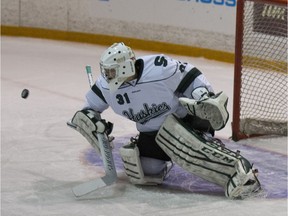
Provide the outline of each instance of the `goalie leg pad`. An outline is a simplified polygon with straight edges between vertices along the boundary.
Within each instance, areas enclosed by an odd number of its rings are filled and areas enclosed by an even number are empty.
[[[136,144],[134,143],[130,143],[120,148],[120,153],[122,160],[124,164],[125,172],[129,179],[129,180],[132,184],[141,185],[153,185],[162,184],[164,177],[164,168],[163,170],[160,174],[145,176],[144,172],[142,168],[141,159],[139,156],[139,150]],[[148,159],[160,161],[157,159],[149,158],[145,158],[145,160],[150,160]]]
[[[191,173],[209,181],[217,184],[223,187],[226,191],[226,196],[231,198],[240,197],[243,190],[239,190],[240,192],[234,192],[239,186],[241,187],[247,183],[250,179],[254,182],[253,187],[247,186],[246,189],[252,193],[256,187],[260,187],[259,181],[255,179],[254,174],[252,177],[252,167],[250,163],[238,153],[225,148],[224,144],[215,138],[210,137],[206,137],[189,128],[179,119],[173,115],[169,115],[160,129],[156,137],[156,141],[161,148],[170,156],[172,160],[184,169]]]
[[[197,100],[186,98],[179,98],[180,103],[185,107],[190,115],[193,115],[209,121],[214,130],[219,130],[223,128],[226,124],[228,120],[229,116],[229,114],[227,110],[227,107],[228,97],[222,92],[219,93],[211,97],[205,97],[207,98],[201,100]]]
[[[252,165],[244,165],[248,163],[249,163],[245,158],[241,158],[235,166],[236,170],[236,172],[230,179],[227,184],[225,188],[225,195],[230,198],[233,199],[244,199],[251,196],[253,194],[261,191],[261,185],[257,177],[258,173],[257,169],[253,170],[251,166]],[[247,167],[251,167],[251,168],[247,170]]]

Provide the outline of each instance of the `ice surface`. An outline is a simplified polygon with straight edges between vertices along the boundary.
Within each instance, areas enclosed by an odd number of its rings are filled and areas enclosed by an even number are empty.
[[[261,182],[266,192],[266,197],[258,197],[245,200],[228,200],[224,195],[222,188],[202,180],[184,171],[175,165],[170,176],[161,187],[142,187],[130,185],[124,173],[117,150],[122,145],[128,141],[130,137],[136,134],[134,124],[116,115],[109,110],[104,113],[103,117],[114,123],[115,148],[114,153],[119,179],[116,184],[92,193],[87,196],[77,199],[73,196],[71,188],[83,182],[100,177],[104,174],[101,162],[85,139],[79,134],[66,126],[66,122],[73,116],[74,112],[82,107],[84,100],[84,95],[89,87],[88,81],[85,73],[85,65],[91,65],[95,78],[98,72],[98,60],[102,52],[107,47],[92,45],[16,37],[1,37],[1,216],[19,216],[23,215],[36,216],[106,216],[110,215],[125,216],[147,215],[152,216],[182,216],[191,215],[236,216],[240,215],[259,216],[273,215],[282,216],[287,215],[287,138],[275,137],[254,138],[249,140],[236,143],[229,140],[231,119],[223,130],[216,133],[231,149],[241,149],[242,154],[254,163],[255,167],[259,168]],[[212,84],[216,92],[223,91],[229,96],[228,110],[232,114],[233,82],[233,65],[199,58],[170,55],[182,61],[189,61],[200,69],[205,74]],[[26,99],[21,99],[21,91],[25,88],[30,89],[30,96]],[[152,53],[136,50],[136,55],[144,55]]]

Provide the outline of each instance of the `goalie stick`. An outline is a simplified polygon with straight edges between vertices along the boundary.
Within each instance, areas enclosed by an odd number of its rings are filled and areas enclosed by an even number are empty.
[[[100,188],[113,184],[117,179],[117,174],[113,157],[112,151],[108,137],[106,133],[102,133],[97,133],[97,137],[99,144],[101,156],[104,166],[105,174],[106,175],[100,178],[86,182],[85,182],[72,188],[73,193],[76,197],[80,197],[90,193]],[[90,87],[91,88],[93,84],[93,80],[91,68],[90,66],[86,66],[86,72],[87,74]],[[67,125],[77,130],[77,126],[70,122],[67,122]]]
[[[101,177],[101,178],[85,182],[72,188],[73,193],[76,197],[80,197],[84,195],[88,194],[100,188],[113,184],[117,179],[117,175],[110,144],[108,140],[107,134],[103,134],[97,133],[97,137],[100,145],[100,149],[103,162],[105,171],[105,176]]]

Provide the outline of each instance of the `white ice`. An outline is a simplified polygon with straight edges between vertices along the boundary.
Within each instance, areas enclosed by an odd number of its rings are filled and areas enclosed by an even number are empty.
[[[123,172],[119,171],[119,181],[114,185],[77,200],[71,192],[71,188],[83,182],[100,177],[104,174],[102,167],[93,165],[85,160],[85,154],[91,147],[81,135],[67,127],[66,123],[83,104],[85,94],[89,87],[85,71],[85,65],[91,65],[94,73],[94,79],[98,74],[98,60],[102,52],[106,47],[94,45],[15,37],[1,37],[1,215],[6,216],[53,216],[106,216],[110,215],[125,216],[147,215],[152,216],[182,216],[186,215],[237,216],[267,216],[273,215],[282,216],[287,215],[287,198],[269,198],[261,197],[244,200],[228,200],[223,194],[195,193],[175,188],[163,187],[137,187],[129,184]],[[212,84],[216,92],[223,91],[230,97],[228,109],[232,116],[233,88],[233,64],[229,64],[205,59],[171,55],[173,57],[183,61],[188,61],[195,65],[205,74]],[[273,169],[277,166],[287,167],[287,138],[269,137],[242,141],[236,144],[229,141],[234,145],[246,145],[284,156],[284,162],[278,163],[275,158],[276,165],[271,164],[271,178],[277,180],[278,176],[273,174]],[[114,123],[114,129],[113,134],[118,141],[128,140],[131,135],[135,135],[134,123],[117,116],[109,110],[104,113],[102,117]],[[231,118],[223,130],[216,133],[217,137],[227,140],[231,135]],[[30,89],[30,96],[26,99],[22,99],[20,95],[23,88]],[[264,164],[268,158],[263,158],[258,154],[254,154],[251,160],[256,159]],[[152,52],[136,50],[136,55],[146,55]],[[283,177],[287,184],[287,171]],[[209,187],[202,190],[209,192]],[[269,175],[264,172],[259,175]]]

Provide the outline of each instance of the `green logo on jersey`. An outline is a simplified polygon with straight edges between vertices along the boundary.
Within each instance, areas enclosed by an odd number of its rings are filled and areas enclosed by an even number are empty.
[[[157,104],[152,104],[150,107],[148,104],[144,103],[143,105],[143,109],[139,109],[141,110],[137,113],[134,113],[134,110],[130,108],[128,110],[123,111],[123,115],[127,117],[129,119],[135,122],[137,122],[141,124],[145,124],[146,123],[150,120],[157,117],[162,115],[167,112],[171,109],[169,105],[166,104],[168,103],[163,102],[163,103],[156,105]]]

